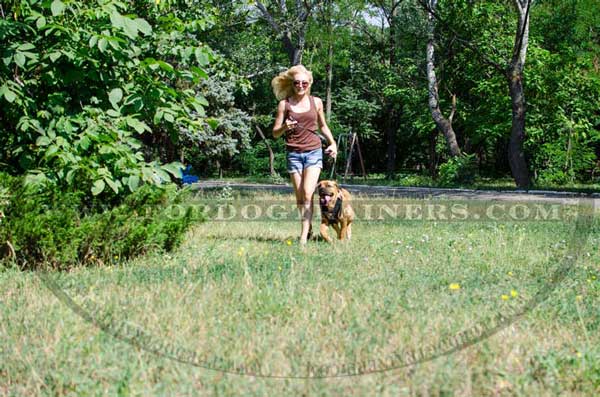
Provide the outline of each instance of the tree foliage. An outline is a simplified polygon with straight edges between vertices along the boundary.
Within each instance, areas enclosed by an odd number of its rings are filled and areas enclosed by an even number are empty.
[[[14,174],[27,174],[30,182],[77,186],[91,194],[110,195],[132,190],[142,183],[161,183],[179,173],[179,161],[190,163],[203,175],[216,171],[249,172],[245,165],[268,164],[267,158],[252,160],[254,156],[268,156],[268,151],[253,147],[265,143],[252,132],[252,122],[269,131],[277,103],[269,86],[273,76],[290,66],[292,53],[285,45],[287,39],[315,77],[312,94],[331,99],[331,124],[335,136],[352,130],[360,134],[367,167],[371,172],[427,172],[437,176],[440,167],[450,156],[428,111],[428,93],[426,67],[427,17],[423,0],[266,1],[262,3],[273,21],[253,1],[207,0],[116,1],[14,0],[2,2],[0,82],[0,164]],[[597,105],[600,94],[600,24],[594,0],[539,0],[532,3],[527,62],[522,78],[526,112],[522,151],[535,184],[549,184],[598,181],[600,115]],[[511,99],[506,72],[513,54],[517,24],[512,1],[439,0],[436,8],[434,37],[440,112],[448,115],[457,99],[453,122],[457,143],[482,175],[510,176]]]
[[[192,38],[212,22],[210,17],[198,15],[193,21],[184,21],[172,12],[160,15],[151,3],[133,8],[134,3],[106,0],[91,2],[30,0],[14,2],[5,8],[0,30],[1,42],[8,44],[1,47],[0,80],[0,119],[3,131],[0,135],[0,161],[14,174],[27,173],[29,183],[41,184],[48,183],[90,191],[93,195],[108,194],[118,195],[125,191],[133,191],[142,183],[161,184],[181,175],[180,165],[154,156],[155,148],[142,144],[146,136],[166,135],[172,143],[177,143],[182,129],[194,130],[196,134],[206,133],[206,100],[194,87],[207,77],[206,67],[213,58],[211,50]]]

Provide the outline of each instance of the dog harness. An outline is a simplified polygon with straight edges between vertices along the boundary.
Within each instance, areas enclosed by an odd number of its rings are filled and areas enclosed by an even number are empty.
[[[324,217],[331,223],[336,223],[340,215],[342,206],[342,200],[341,195],[337,200],[335,205],[331,210],[325,205],[326,206],[321,206],[321,213],[322,217]]]

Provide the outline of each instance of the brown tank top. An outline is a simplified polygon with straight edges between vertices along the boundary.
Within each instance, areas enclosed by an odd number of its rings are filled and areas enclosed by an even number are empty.
[[[320,139],[316,132],[318,128],[317,115],[317,110],[314,98],[310,95],[310,108],[308,111],[299,113],[293,111],[290,105],[289,98],[286,98],[285,107],[285,118],[289,118],[299,122],[293,130],[287,132],[285,137],[286,141],[287,151],[304,152],[321,148],[322,144]]]

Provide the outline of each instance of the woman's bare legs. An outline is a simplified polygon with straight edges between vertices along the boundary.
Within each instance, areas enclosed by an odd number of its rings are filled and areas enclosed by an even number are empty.
[[[312,220],[313,210],[313,197],[321,170],[320,167],[311,167],[304,169],[302,175],[299,173],[292,173],[290,175],[296,198],[296,201],[300,214],[302,225],[300,240],[300,244],[305,244],[307,240]]]

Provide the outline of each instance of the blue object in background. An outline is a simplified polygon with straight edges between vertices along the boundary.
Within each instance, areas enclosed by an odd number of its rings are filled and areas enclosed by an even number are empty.
[[[196,183],[199,181],[199,177],[195,175],[191,174],[191,165],[187,165],[185,169],[182,170],[182,180],[183,184],[189,184]]]

